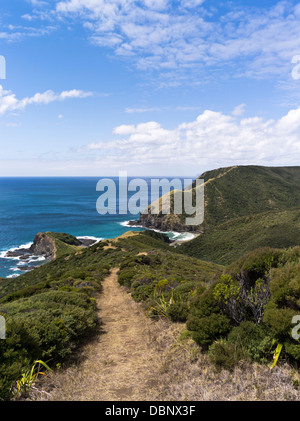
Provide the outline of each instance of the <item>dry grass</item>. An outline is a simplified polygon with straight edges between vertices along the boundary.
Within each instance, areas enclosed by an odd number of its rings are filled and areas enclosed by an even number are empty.
[[[166,320],[154,321],[146,317],[141,308],[117,282],[117,268],[103,281],[103,294],[99,297],[98,304],[104,331],[98,338],[84,348],[81,361],[67,369],[51,374],[39,384],[39,390],[30,395],[32,400],[121,401],[180,401],[184,400],[207,401],[216,400],[220,401],[273,400],[300,400],[300,392],[292,384],[292,371],[288,366],[276,367],[271,373],[267,367],[247,363],[238,367],[231,373],[226,371],[218,372],[210,363],[207,356],[203,354],[191,339],[180,339],[185,325],[170,323]]]

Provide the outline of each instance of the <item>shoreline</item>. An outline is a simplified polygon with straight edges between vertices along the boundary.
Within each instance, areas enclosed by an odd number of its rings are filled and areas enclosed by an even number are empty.
[[[15,265],[11,265],[9,269],[12,273],[11,275],[4,277],[4,279],[13,279],[38,267],[50,261],[49,259],[42,255],[37,255],[30,252],[33,242],[29,242],[16,247],[14,246],[6,250],[0,251],[0,258],[15,262]],[[200,233],[169,231],[164,231],[154,228],[145,227],[134,223],[138,221],[131,220],[118,222],[118,224],[129,229],[124,233],[131,231],[130,228],[141,228],[145,230],[150,230],[164,234],[168,236],[171,242],[169,245],[172,247],[176,247],[197,237]],[[77,247],[87,248],[99,242],[107,240],[105,238],[86,235],[74,236],[82,243]],[[120,235],[110,238],[111,239],[118,238]],[[18,272],[20,273],[13,273]]]
[[[22,244],[18,247],[14,246],[6,250],[0,251],[0,258],[16,262],[16,265],[12,265],[12,266],[9,270],[12,272],[22,272],[17,274],[13,273],[10,275],[3,278],[6,279],[11,279],[15,278],[36,268],[50,261],[47,257],[41,254],[40,255],[32,253],[30,249],[34,243],[29,241],[28,243]],[[75,236],[81,243],[78,247],[85,248],[95,244],[105,239],[103,237],[87,236]],[[40,263],[35,265],[34,263]]]
[[[195,238],[199,236],[201,233],[197,232],[198,233],[193,233],[189,231],[181,231],[183,232],[175,231],[163,231],[156,228],[147,227],[137,224],[133,224],[138,221],[133,220],[129,220],[124,222],[120,223],[122,226],[127,227],[139,228],[143,228],[146,230],[150,230],[164,234],[174,234],[175,238],[171,238],[169,235],[171,242],[170,246],[174,246],[175,244],[179,245],[188,241],[190,241]],[[182,239],[178,239],[177,241],[176,237],[180,237],[178,236],[183,236],[184,238]]]

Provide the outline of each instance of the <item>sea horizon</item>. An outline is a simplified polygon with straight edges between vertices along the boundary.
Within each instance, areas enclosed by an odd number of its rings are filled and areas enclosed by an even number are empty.
[[[127,226],[128,221],[138,220],[139,214],[134,215],[130,214],[101,215],[97,212],[96,203],[100,193],[96,191],[96,185],[99,179],[106,178],[115,180],[118,188],[118,177],[102,177],[82,176],[71,177],[0,177],[0,277],[11,278],[18,276],[26,272],[21,268],[26,266],[35,267],[45,262],[42,256],[35,256],[26,264],[16,257],[7,258],[5,253],[21,248],[29,248],[33,241],[35,235],[39,232],[51,231],[56,232],[64,232],[79,237],[93,238],[97,241],[117,237],[128,231],[140,231],[146,229],[140,226]],[[182,240],[188,237],[183,234],[172,232],[167,232],[171,239],[179,238]],[[147,181],[149,187],[151,177],[138,177]],[[148,197],[148,203],[151,204],[150,187]],[[119,203],[117,193],[117,213]],[[174,179],[170,176],[162,178]],[[186,177],[176,177],[182,180]],[[129,181],[135,177],[128,177]],[[72,182],[77,179],[77,183]]]

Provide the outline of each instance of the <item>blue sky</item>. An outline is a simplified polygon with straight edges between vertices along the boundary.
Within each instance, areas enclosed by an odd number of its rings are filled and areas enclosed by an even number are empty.
[[[207,170],[224,166],[253,164],[274,166],[299,165],[300,145],[300,80],[297,65],[300,60],[300,3],[293,1],[248,0],[244,1],[186,0],[0,0],[0,55],[6,59],[6,79],[0,79],[0,176],[110,176],[126,170],[130,176],[172,175],[195,176]]]

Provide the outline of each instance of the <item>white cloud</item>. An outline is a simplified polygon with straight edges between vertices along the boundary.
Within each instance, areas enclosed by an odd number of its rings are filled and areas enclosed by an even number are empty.
[[[91,143],[80,150],[87,154],[92,151],[94,159],[102,159],[106,166],[119,167],[129,165],[134,167],[152,165],[163,168],[172,168],[172,174],[176,173],[176,168],[183,166],[194,172],[199,171],[199,167],[215,167],[219,165],[248,164],[273,165],[298,165],[300,156],[300,108],[289,111],[285,116],[277,120],[265,120],[259,117],[243,118],[218,112],[207,110],[200,114],[195,121],[182,123],[172,130],[165,129],[157,122],[148,122],[135,125],[122,125],[115,128],[113,133],[120,137],[108,142]]]
[[[32,4],[33,6],[40,7],[44,6],[49,4],[50,3],[40,0],[27,0],[27,2]]]
[[[181,3],[183,7],[192,8],[196,7],[203,4],[205,0],[182,0]]]
[[[123,135],[127,135],[133,133],[135,130],[135,126],[133,125],[123,125],[116,127],[113,131],[114,134]]]
[[[69,98],[85,98],[94,94],[91,92],[85,92],[80,90],[76,90],[64,91],[60,93],[54,93],[51,89],[43,93],[37,93],[31,97],[26,97],[22,99],[18,99],[15,94],[10,91],[6,90],[0,84],[0,116],[8,112],[17,111],[25,109],[28,105],[37,104],[48,104],[55,101],[63,101]]]
[[[240,116],[244,114],[245,110],[246,104],[241,104],[237,106],[236,106],[232,112],[232,115],[236,116]]]
[[[61,0],[56,5],[56,12],[62,17],[73,17],[80,20],[91,32],[91,41],[99,46],[112,48],[116,55],[132,58],[140,69],[158,69],[162,71],[170,69],[197,69],[198,72],[208,66],[235,64],[235,74],[253,77],[262,77],[273,75],[289,74],[291,57],[300,51],[300,20],[299,5],[295,6],[288,2],[279,2],[268,8],[240,7],[232,5],[231,10],[221,16],[215,15],[207,19],[209,4],[201,0],[183,0],[177,3],[165,0]]]
[[[57,29],[53,26],[48,25],[40,28],[21,26],[19,24],[18,26],[8,25],[7,27],[3,26],[3,31],[0,32],[0,39],[10,42],[20,41],[27,37],[38,37],[48,35]],[[27,14],[22,16],[25,19],[33,21],[34,17]]]
[[[125,112],[128,113],[141,113],[154,112],[158,112],[165,111],[171,109],[168,107],[153,107],[149,108],[125,108]]]

